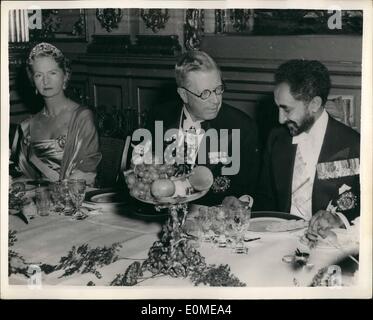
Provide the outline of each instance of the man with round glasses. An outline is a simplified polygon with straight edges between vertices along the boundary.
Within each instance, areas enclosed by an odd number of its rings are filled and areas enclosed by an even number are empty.
[[[191,91],[184,87],[181,88],[196,96],[202,99],[202,100],[206,100],[210,97],[212,93],[215,93],[217,95],[222,95],[222,94],[224,91],[224,84],[220,85],[212,90],[207,89],[203,90],[200,94],[197,94]]]
[[[192,165],[204,165],[210,168],[214,176],[214,183],[209,193],[201,199],[202,203],[209,205],[220,204],[225,196],[232,195],[253,194],[255,190],[257,180],[259,159],[257,129],[253,120],[243,112],[222,102],[225,88],[219,68],[213,59],[206,53],[202,51],[188,51],[181,56],[175,67],[175,72],[177,87],[177,92],[182,101],[181,105],[173,105],[168,108],[163,107],[154,111],[157,120],[163,120],[164,130],[175,128],[182,132],[182,138],[179,142],[184,144],[188,154],[185,155],[187,162]],[[239,166],[238,172],[228,175],[224,169],[235,165]],[[217,141],[211,142],[216,136],[208,134],[215,130],[217,134]],[[228,141],[227,148],[224,148],[224,138]],[[225,129],[226,137],[222,133]]]

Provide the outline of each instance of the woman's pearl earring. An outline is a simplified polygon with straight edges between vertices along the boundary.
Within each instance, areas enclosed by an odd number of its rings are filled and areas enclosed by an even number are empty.
[[[66,83],[64,83],[63,86],[63,90],[66,90]]]
[[[35,95],[38,95],[38,91],[39,90],[35,89]]]

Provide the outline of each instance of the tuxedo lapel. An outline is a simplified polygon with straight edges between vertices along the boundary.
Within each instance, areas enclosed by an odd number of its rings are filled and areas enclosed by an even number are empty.
[[[168,118],[164,120],[164,130],[166,131],[169,129],[179,129],[180,122],[180,120],[182,124],[183,118],[184,116],[185,118],[182,107],[179,111],[174,113],[173,116]]]
[[[219,129],[221,128],[218,120],[220,117],[222,112],[222,108],[218,114],[216,118],[211,120],[206,120],[201,122],[201,127],[205,132],[206,133],[210,128],[217,130],[218,135],[218,139],[217,150],[215,150],[211,149],[211,146],[210,139],[206,139],[206,135],[202,138],[202,143],[206,143],[205,144],[206,165],[212,170],[218,165],[216,164],[212,164],[209,156],[211,152],[218,152],[219,150],[220,142]],[[200,148],[199,151],[204,152],[203,148]]]
[[[204,157],[201,156],[203,152],[205,157],[206,162],[205,164],[212,169],[215,165],[216,164],[211,164],[209,156],[210,152],[216,152],[219,150],[215,150],[211,149],[211,147],[210,138],[207,139],[206,132],[211,128],[211,124],[210,121],[205,121],[201,122],[201,129],[203,129],[205,133],[204,137],[202,138],[198,153],[198,163],[204,165],[203,161]],[[218,149],[219,147],[219,140],[218,142]]]
[[[206,165],[210,167],[211,167],[210,159],[209,155],[212,150],[211,149],[210,139],[206,139],[206,134],[203,138],[203,140],[206,144]],[[201,123],[201,127],[205,132],[205,133],[210,129],[210,125],[209,121],[204,121]],[[202,152],[205,150],[201,150]]]
[[[209,128],[210,130],[211,126],[210,121],[206,120],[202,122],[201,123],[201,128],[204,129],[205,133]]]
[[[277,168],[277,170],[274,170],[275,177],[276,187],[278,194],[279,207],[283,209],[286,212],[290,212],[291,204],[291,192],[293,176],[293,170],[294,164],[297,145],[292,144],[292,137],[288,134],[282,136],[279,140],[274,149],[272,155],[273,153],[272,164],[273,168]],[[279,164],[285,164],[283,165],[277,165]]]
[[[323,142],[318,160],[318,163],[327,162],[335,160],[337,160],[337,158],[341,152],[344,153],[350,150],[340,150],[340,146],[338,143],[338,132],[334,124],[334,121],[336,121],[329,116],[328,122]],[[348,152],[347,153],[348,156]]]

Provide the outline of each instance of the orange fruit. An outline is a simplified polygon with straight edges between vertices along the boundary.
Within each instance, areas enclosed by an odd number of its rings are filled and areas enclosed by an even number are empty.
[[[158,198],[163,197],[170,197],[174,195],[175,191],[175,186],[174,182],[168,179],[159,179],[154,181],[151,185],[151,193],[154,197]]]
[[[197,166],[192,170],[191,174],[188,178],[189,181],[191,185],[195,190],[200,191],[208,190],[212,185],[214,180],[213,175],[210,169],[204,166]]]

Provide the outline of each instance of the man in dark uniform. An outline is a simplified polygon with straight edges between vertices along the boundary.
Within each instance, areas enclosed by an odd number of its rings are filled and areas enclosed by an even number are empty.
[[[153,118],[151,122],[155,120],[163,120],[164,131],[172,128],[177,129],[182,133],[178,137],[180,145],[185,144],[185,162],[191,166],[204,165],[210,168],[214,177],[214,182],[208,194],[200,199],[200,203],[211,205],[220,204],[225,196],[232,195],[252,194],[255,190],[259,168],[258,139],[256,125],[250,117],[241,111],[222,102],[224,87],[220,71],[214,60],[207,53],[200,51],[189,51],[182,55],[175,67],[176,82],[178,87],[177,91],[181,99],[181,105],[174,104],[164,105],[153,110]]]

